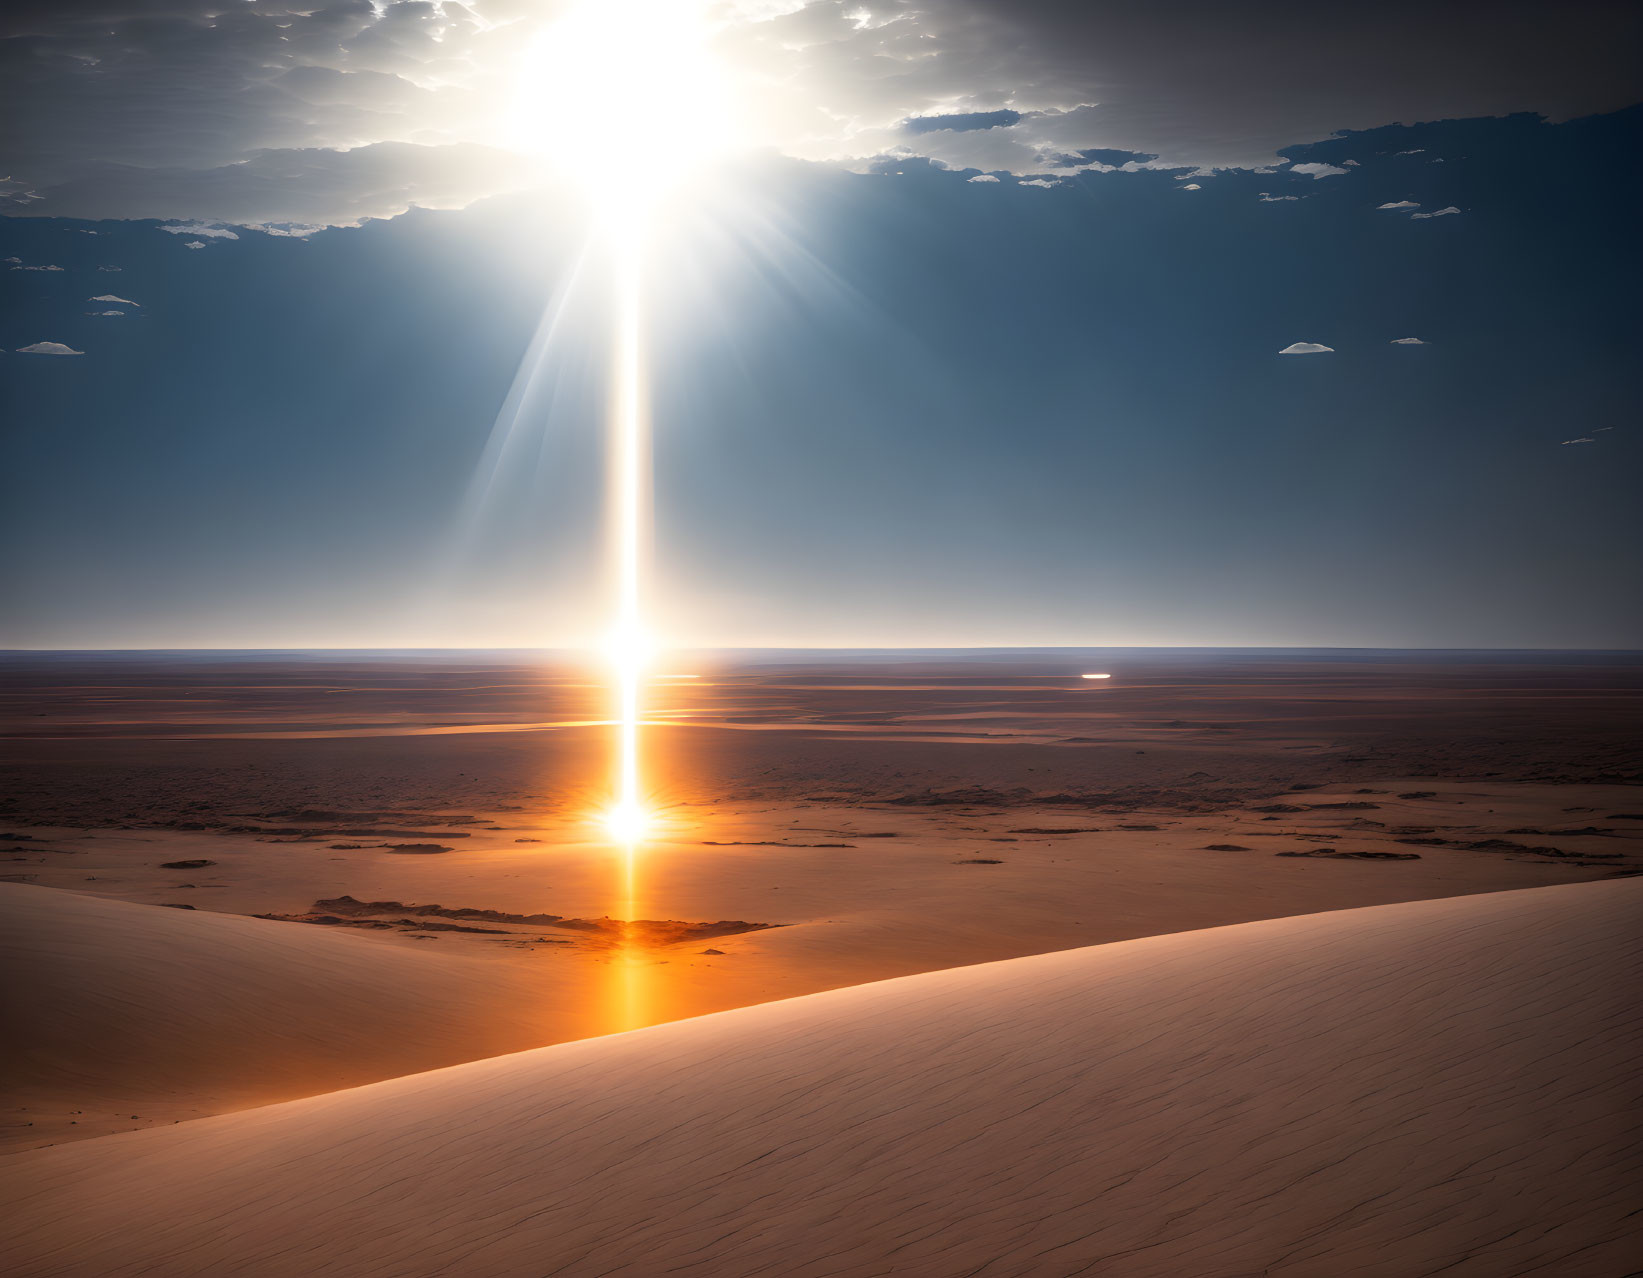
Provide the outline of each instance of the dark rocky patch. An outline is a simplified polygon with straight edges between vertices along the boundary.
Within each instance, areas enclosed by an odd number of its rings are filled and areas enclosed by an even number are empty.
[[[724,841],[702,840],[702,846],[741,846],[803,848],[851,848],[854,844],[833,842],[827,843],[808,843],[772,840],[744,841]]]
[[[1579,836],[1610,835],[1614,833],[1611,828],[1588,826],[1579,828],[1553,829],[1527,828],[1513,828],[1504,832],[1508,834],[1548,836]]]
[[[658,946],[765,930],[783,925],[733,920],[693,923],[675,920],[652,920],[578,919],[542,913],[523,914],[473,907],[449,908],[437,904],[415,905],[392,901],[363,902],[346,895],[338,898],[317,900],[307,916],[261,916],[308,923],[323,915],[395,926],[435,917],[467,922],[545,926],[584,933],[591,942]]]
[[[183,870],[188,870],[211,867],[217,864],[215,861],[207,859],[188,859],[164,863],[161,863],[160,868]]]
[[[1563,858],[1570,855],[1555,847],[1526,845],[1511,840],[1496,838],[1477,840],[1467,840],[1447,839],[1435,836],[1397,838],[1396,842],[1407,845],[1445,847],[1462,850],[1507,852]]]

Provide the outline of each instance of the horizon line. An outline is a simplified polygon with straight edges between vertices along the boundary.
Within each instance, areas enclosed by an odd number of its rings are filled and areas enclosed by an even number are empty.
[[[812,652],[863,653],[1095,652],[1102,651],[1263,652],[1599,653],[1643,656],[1643,647],[1521,646],[1492,645],[1280,644],[1016,644],[925,645],[909,644],[863,645],[753,645],[684,645],[660,650],[665,653]],[[467,646],[364,645],[358,646],[290,646],[0,647],[0,657],[37,654],[304,653],[431,653],[590,654],[600,650],[591,646]]]

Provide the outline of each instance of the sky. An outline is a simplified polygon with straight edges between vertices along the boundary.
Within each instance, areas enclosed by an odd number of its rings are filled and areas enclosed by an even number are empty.
[[[653,626],[664,642],[696,646],[1145,646],[1637,647],[1643,638],[1638,487],[1638,10],[1625,4],[1329,6],[1299,21],[1292,5],[719,4],[707,14],[721,148],[693,150],[707,115],[618,101],[598,82],[551,105],[525,94],[553,12],[532,4],[345,4],[312,11],[245,3],[71,1],[9,9],[0,33],[7,97],[0,127],[0,401],[5,417],[0,647],[577,647],[599,634],[607,606],[603,441],[610,314],[588,244],[586,202],[552,145],[569,131],[595,144],[602,180],[639,190],[686,166],[650,252],[649,362],[654,436]]]

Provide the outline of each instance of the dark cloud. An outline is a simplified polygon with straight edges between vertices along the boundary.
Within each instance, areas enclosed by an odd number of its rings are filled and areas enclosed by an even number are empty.
[[[440,87],[445,35],[457,42],[472,23],[462,6],[441,7],[417,0],[388,4],[379,15],[367,0],[305,11],[289,5],[229,5],[175,0],[171,3],[38,5],[9,15],[0,49],[5,111],[0,112],[0,165],[13,179],[41,192],[114,165],[163,169],[206,168],[235,163],[261,150],[348,147],[383,141],[434,141],[440,118],[461,125],[461,91]]]
[[[1012,110],[921,116],[910,118],[903,122],[903,128],[910,133],[918,134],[944,130],[949,130],[958,132],[1011,126],[1019,123],[1022,117],[1020,113]]]
[[[1393,0],[1373,5],[1228,4],[1221,0],[894,0],[870,6],[870,19],[846,0],[821,0],[759,26],[751,34],[788,82],[834,116],[866,125],[833,148],[841,154],[867,154],[878,139],[872,127],[933,113],[1019,111],[1023,120],[982,134],[991,168],[1013,151],[1013,172],[1042,171],[1049,157],[1098,147],[1153,154],[1174,165],[1251,167],[1272,162],[1286,147],[1390,123],[1535,111],[1556,120],[1614,110],[1643,99],[1642,6],[1611,0],[1575,0],[1559,6],[1525,0]],[[955,166],[974,163],[980,143],[951,133],[936,133],[913,149]],[[827,153],[818,139],[808,151]]]

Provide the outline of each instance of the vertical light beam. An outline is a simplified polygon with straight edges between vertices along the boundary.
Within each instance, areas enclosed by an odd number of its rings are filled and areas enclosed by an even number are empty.
[[[612,454],[616,592],[614,628],[611,647],[616,705],[616,795],[611,817],[612,832],[627,847],[628,857],[645,832],[646,817],[642,782],[640,740],[643,678],[649,654],[643,611],[644,541],[648,443],[642,345],[644,250],[641,228],[631,223],[612,236],[614,321]]]

